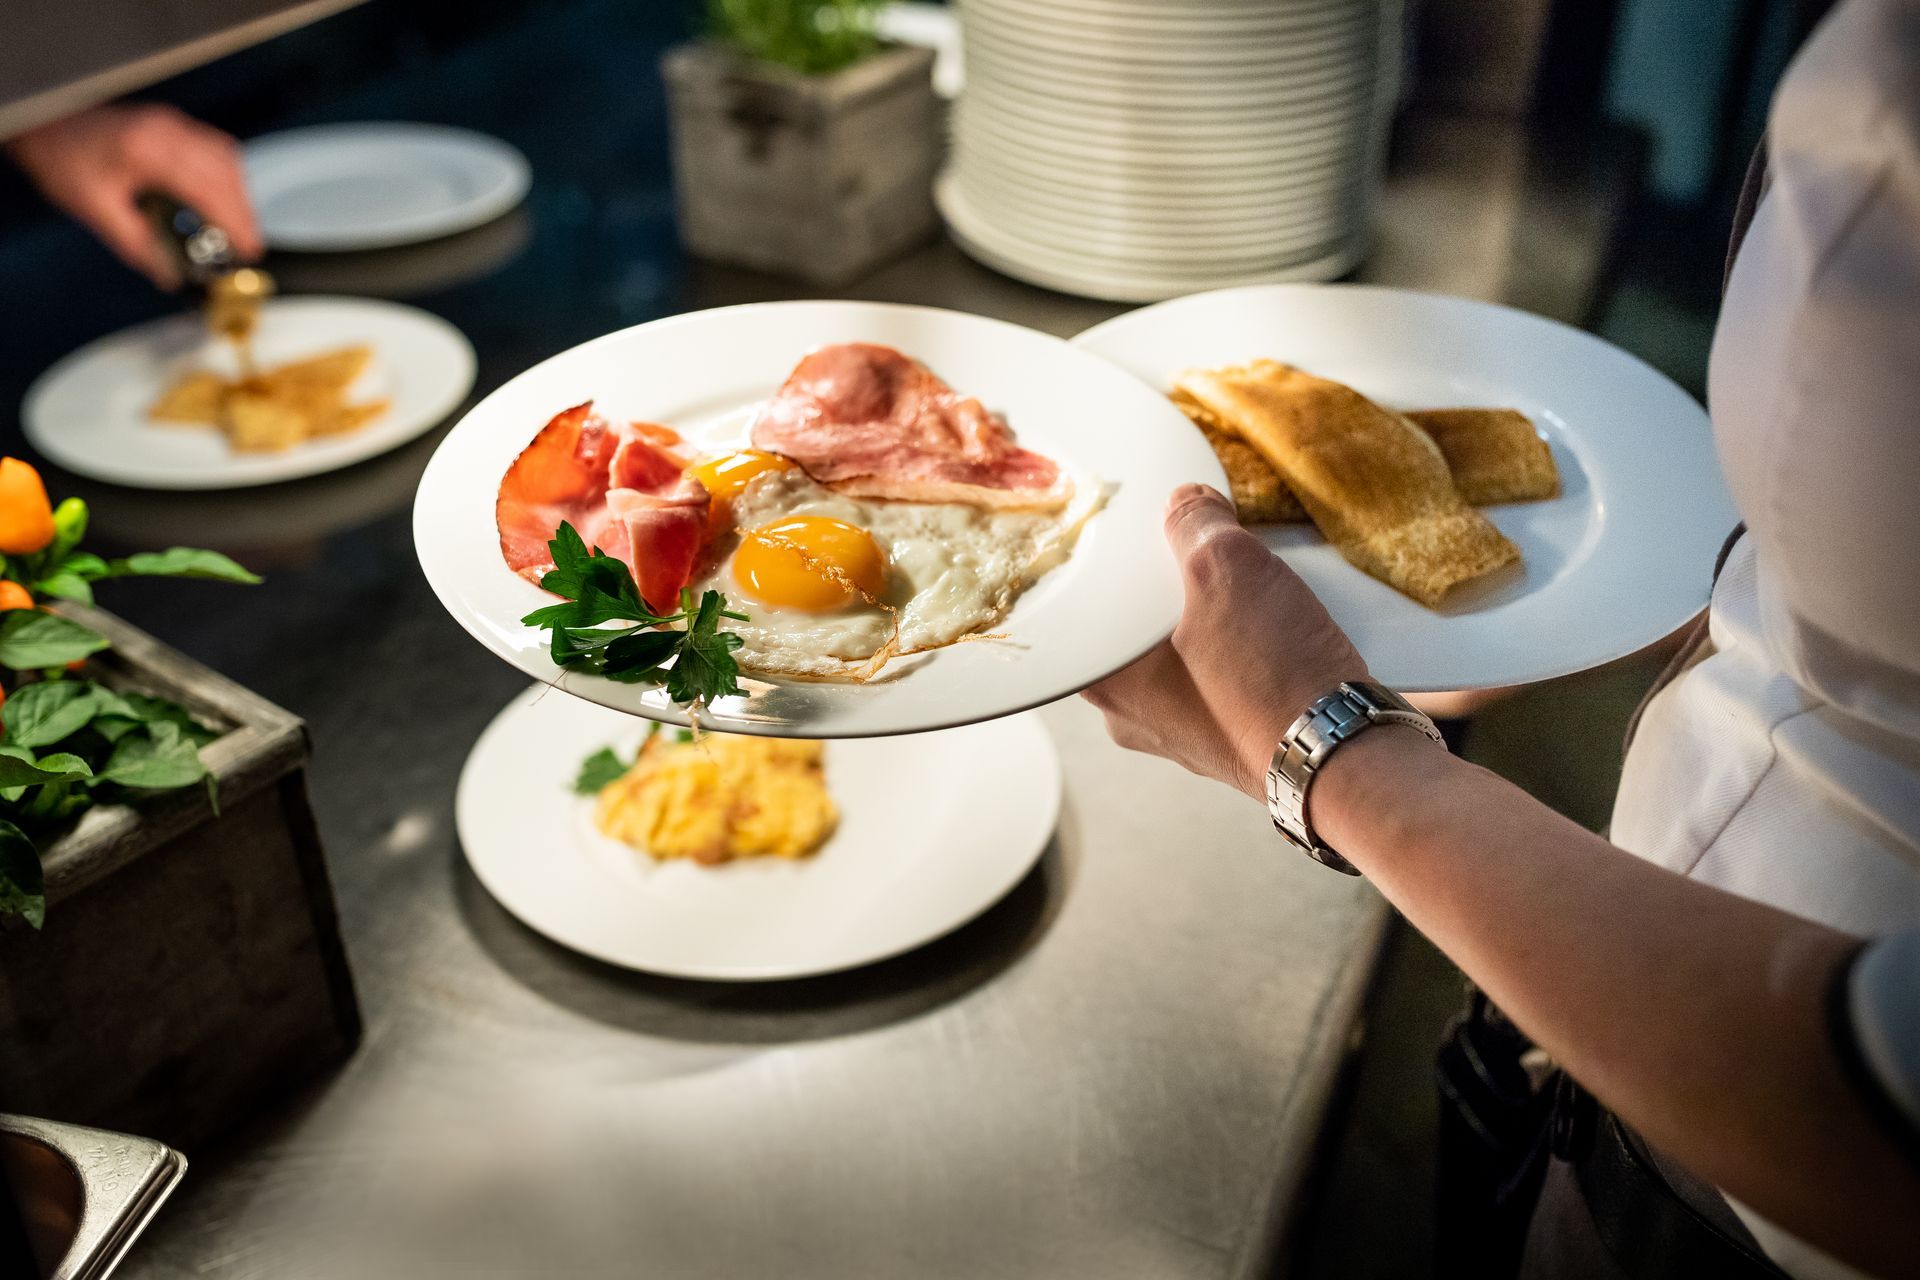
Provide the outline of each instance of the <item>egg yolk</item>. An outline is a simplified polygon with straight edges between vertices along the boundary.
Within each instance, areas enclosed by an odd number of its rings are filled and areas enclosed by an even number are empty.
[[[732,564],[735,581],[746,595],[765,604],[820,612],[845,606],[861,596],[878,598],[886,589],[886,557],[869,532],[854,525],[823,516],[796,516],[778,520],[744,532]]]
[[[780,455],[754,450],[744,450],[704,461],[690,468],[690,474],[700,481],[713,498],[723,500],[731,499],[752,479],[763,473],[789,469],[795,464]]]

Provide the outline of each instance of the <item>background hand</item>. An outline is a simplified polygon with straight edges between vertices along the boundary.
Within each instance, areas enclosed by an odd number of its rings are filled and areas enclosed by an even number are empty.
[[[143,191],[159,190],[190,206],[226,232],[242,259],[256,259],[264,248],[246,188],[238,143],[230,136],[162,104],[100,106],[42,126],[9,142],[6,149],[47,198],[92,231],[123,261],[164,289],[180,283],[149,222],[135,204]]]
[[[1263,800],[1266,768],[1278,738],[1308,705],[1342,681],[1367,677],[1364,661],[1303,580],[1236,521],[1230,501],[1208,486],[1187,485],[1170,497],[1165,528],[1186,586],[1183,614],[1171,638],[1132,666],[1086,691],[1083,696],[1105,713],[1109,733],[1120,746],[1159,755]]]

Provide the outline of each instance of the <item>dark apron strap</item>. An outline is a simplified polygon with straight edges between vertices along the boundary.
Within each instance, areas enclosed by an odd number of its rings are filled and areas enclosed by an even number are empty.
[[[1477,989],[1435,1059],[1440,1105],[1435,1275],[1495,1280],[1537,1276],[1554,1280],[1651,1280],[1677,1276],[1726,1277],[1730,1280],[1786,1280],[1716,1190],[1647,1147],[1643,1140],[1562,1071],[1552,1070],[1536,1083],[1524,1060],[1533,1044]]]
[[[1559,1091],[1567,1106],[1579,1108],[1581,1119],[1556,1117],[1555,1136],[1580,1123],[1587,1129],[1569,1163],[1602,1245],[1620,1274],[1626,1277],[1711,1276],[1735,1280],[1785,1280],[1786,1273],[1768,1259],[1718,1191],[1656,1155],[1639,1136],[1566,1077]]]

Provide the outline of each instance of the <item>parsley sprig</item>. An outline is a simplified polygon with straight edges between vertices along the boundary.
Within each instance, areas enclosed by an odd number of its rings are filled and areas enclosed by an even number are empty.
[[[690,590],[682,590],[679,613],[657,614],[644,602],[626,564],[597,548],[588,548],[572,524],[562,522],[549,545],[555,567],[541,578],[541,587],[565,599],[527,614],[521,622],[551,631],[550,651],[556,664],[621,682],[663,686],[671,699],[678,704],[709,703],[721,696],[742,694],[733,652],[742,645],[741,636],[718,629],[721,619],[748,621],[748,616],[727,610],[723,594],[708,589],[696,603]]]

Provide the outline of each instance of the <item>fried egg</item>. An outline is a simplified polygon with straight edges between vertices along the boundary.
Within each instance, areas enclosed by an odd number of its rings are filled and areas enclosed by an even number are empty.
[[[1004,617],[1022,590],[1064,556],[1098,499],[1098,485],[1080,485],[1087,498],[1057,510],[988,509],[965,505],[851,498],[819,485],[797,466],[739,463],[714,478],[749,471],[726,495],[733,532],[722,535],[695,591],[718,590],[750,621],[725,624],[744,641],[735,658],[744,670],[814,677],[857,675],[883,649],[903,654],[938,648],[989,629]]]

